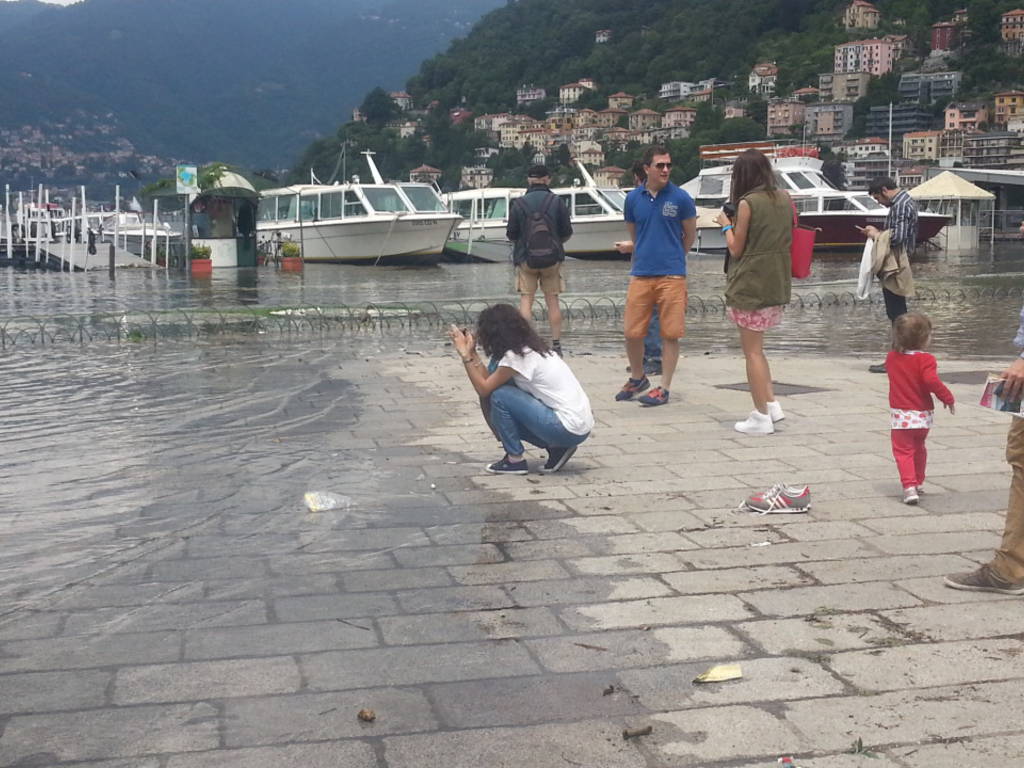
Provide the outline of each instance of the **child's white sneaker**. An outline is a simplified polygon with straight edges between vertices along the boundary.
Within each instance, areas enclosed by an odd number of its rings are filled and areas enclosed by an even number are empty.
[[[734,423],[734,427],[736,431],[750,435],[766,435],[773,434],[775,430],[773,424],[771,417],[767,414],[763,414],[756,410],[753,410],[746,420]]]
[[[919,501],[919,496],[917,488],[914,486],[909,486],[904,488],[903,503],[909,505],[917,505]]]
[[[773,423],[778,422],[785,419],[785,414],[780,404],[776,401],[771,401],[766,403],[768,413]]]

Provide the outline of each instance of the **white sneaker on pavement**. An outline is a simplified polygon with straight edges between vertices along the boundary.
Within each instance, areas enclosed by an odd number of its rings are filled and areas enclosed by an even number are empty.
[[[735,423],[734,427],[736,431],[750,435],[766,435],[773,434],[775,430],[773,424],[771,417],[767,414],[763,414],[756,410],[753,410],[746,420]]]
[[[771,401],[766,403],[768,413],[773,423],[778,422],[785,419],[785,414],[780,404],[776,401]]]

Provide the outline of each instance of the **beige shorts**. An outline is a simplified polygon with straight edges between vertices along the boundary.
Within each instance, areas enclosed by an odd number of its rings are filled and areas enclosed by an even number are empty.
[[[534,269],[522,264],[516,268],[517,280],[517,292],[521,294],[536,294],[539,286],[541,292],[545,295],[557,295],[565,291],[565,282],[562,273],[562,262],[543,269]]]

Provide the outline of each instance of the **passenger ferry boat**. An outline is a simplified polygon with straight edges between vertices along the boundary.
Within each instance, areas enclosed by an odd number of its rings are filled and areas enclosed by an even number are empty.
[[[866,237],[856,228],[871,225],[883,228],[888,209],[878,203],[864,191],[841,191],[834,187],[822,173],[822,162],[813,150],[795,147],[780,149],[772,164],[779,187],[789,192],[798,211],[800,224],[818,229],[815,248],[849,249],[862,247]],[[730,164],[707,167],[681,187],[693,197],[698,207],[698,250],[725,250],[725,243],[719,226],[714,220],[730,193],[732,168]],[[918,223],[918,241],[922,242],[934,238],[950,219],[945,215],[920,211]]]
[[[375,265],[414,265],[435,264],[439,261],[446,241],[460,217],[449,211],[433,187],[427,184],[407,182],[386,183],[382,178],[370,152],[363,152],[373,178],[373,184],[361,183],[356,176],[350,182],[331,184],[303,184],[262,191],[258,211],[257,231],[259,240],[278,239],[290,240],[302,245],[304,261],[311,262]]]
[[[445,255],[452,260],[466,261],[507,262],[511,260],[512,243],[505,238],[509,210],[513,200],[526,192],[526,188],[493,187],[455,192],[445,196],[451,210],[462,217],[445,246]],[[584,166],[576,162],[582,181],[570,187],[552,188],[552,192],[562,200],[570,212],[573,235],[565,244],[566,256],[579,259],[627,259],[615,250],[613,243],[626,237],[623,210],[626,191],[615,188],[599,188]]]

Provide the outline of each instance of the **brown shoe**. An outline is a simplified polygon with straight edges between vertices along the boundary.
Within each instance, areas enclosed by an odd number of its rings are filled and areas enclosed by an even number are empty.
[[[1007,582],[1000,578],[986,565],[972,572],[957,574],[945,577],[944,582],[947,587],[960,590],[973,591],[991,592],[1009,595],[1024,595],[1024,582],[1015,584]]]

